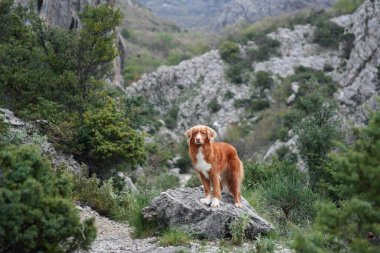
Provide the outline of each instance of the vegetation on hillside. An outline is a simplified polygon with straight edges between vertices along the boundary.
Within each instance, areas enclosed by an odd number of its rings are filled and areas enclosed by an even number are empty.
[[[186,141],[170,148],[166,141],[156,136],[149,139],[149,143],[143,139],[160,126],[153,108],[144,102],[142,98],[126,98],[104,81],[110,74],[111,62],[117,54],[114,29],[121,21],[120,12],[106,5],[85,8],[79,16],[83,25],[81,30],[68,30],[48,26],[33,12],[14,6],[11,0],[0,1],[0,87],[1,105],[10,108],[18,115],[28,120],[45,119],[48,123],[43,133],[60,151],[69,152],[89,166],[82,176],[71,176],[57,168],[53,169],[37,148],[23,145],[26,140],[39,145],[48,141],[38,132],[32,134],[16,130],[9,131],[8,125],[0,117],[0,218],[0,252],[64,252],[88,248],[96,235],[93,220],[80,221],[73,199],[90,206],[101,214],[118,221],[128,222],[134,229],[134,237],[160,235],[160,245],[188,244],[192,236],[177,229],[160,231],[156,223],[143,220],[141,210],[162,191],[179,186],[178,178],[168,172],[167,161],[173,158],[174,150],[182,155],[177,164],[183,173],[189,170]],[[258,237],[254,252],[273,252],[277,241],[289,242],[297,252],[379,252],[379,202],[380,112],[372,112],[368,126],[354,131],[353,144],[349,146],[335,142],[344,140],[337,114],[337,104],[333,96],[337,84],[322,71],[299,67],[288,78],[277,78],[267,72],[251,70],[252,61],[263,61],[278,54],[279,43],[265,35],[281,25],[291,29],[297,24],[311,23],[316,26],[314,41],[324,48],[336,48],[340,41],[346,41],[349,56],[351,36],[345,35],[343,30],[327,20],[335,13],[350,13],[361,1],[339,0],[336,4],[348,7],[340,11],[309,11],[287,17],[266,19],[258,23],[226,35],[227,39],[219,46],[222,59],[229,65],[225,75],[235,84],[246,82],[255,90],[248,99],[233,100],[235,108],[244,108],[248,119],[229,129],[227,141],[236,146],[245,164],[243,195],[260,214],[271,221],[276,228],[272,235]],[[178,39],[192,34],[170,25],[162,30],[145,35],[132,26],[122,29],[122,34],[131,47],[137,47],[136,54],[128,57],[125,72],[127,81],[136,80],[140,75],[162,64],[176,64],[181,60],[206,51],[209,45],[202,38],[195,45]],[[258,153],[277,139],[285,141],[298,134],[298,155],[285,148],[277,150],[277,157],[268,162],[255,162]],[[247,221],[242,217],[231,224],[231,243],[240,245],[244,240],[244,230]],[[174,127],[178,116],[178,107],[173,105],[164,121],[168,128]],[[293,81],[301,87],[292,105],[285,104]],[[138,191],[126,189],[124,179],[116,174],[120,170],[132,178]],[[215,98],[208,103],[209,110],[216,112],[220,110],[219,100]],[[304,171],[300,171],[297,164],[301,158],[305,163]],[[225,92],[224,99],[235,99],[232,92]],[[134,171],[135,166],[146,163],[143,171]],[[238,44],[254,41],[249,48]],[[265,95],[270,90],[273,98],[270,102]]]

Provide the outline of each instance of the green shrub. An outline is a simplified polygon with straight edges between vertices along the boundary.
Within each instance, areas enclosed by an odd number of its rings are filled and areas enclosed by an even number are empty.
[[[122,202],[128,203],[127,216],[127,220],[129,225],[133,227],[133,236],[137,238],[153,236],[158,230],[158,224],[155,222],[148,221],[143,218],[142,211],[143,208],[149,205],[153,198],[159,194],[158,192],[147,191],[139,193],[124,193],[122,197],[126,200]]]
[[[128,29],[124,27],[121,31],[121,35],[122,35],[124,39],[134,39],[132,38],[136,35],[134,35],[134,31],[132,29]]]
[[[333,81],[331,77],[326,75],[323,71],[317,70],[302,66],[300,66],[295,69],[294,75],[290,76],[289,81],[292,82],[298,82],[300,87],[299,94],[301,95],[305,95],[311,92],[314,88],[313,83],[317,83],[321,88],[322,91],[326,93],[327,96],[331,97],[336,90],[337,90],[338,84]]]
[[[81,249],[88,250],[91,242],[96,238],[96,230],[94,224],[94,219],[86,220],[81,224],[79,215],[71,198],[71,181],[68,175],[60,171],[53,172],[50,163],[42,157],[36,148],[23,146],[19,148],[4,148],[0,153],[1,174],[0,179],[0,252],[66,252]]]
[[[238,84],[244,83],[243,82],[242,71],[240,67],[238,66],[229,66],[226,71],[225,74],[228,80],[233,83]]]
[[[173,189],[179,187],[179,180],[178,176],[172,174],[166,173],[161,173],[155,180],[155,187],[160,190],[163,191],[165,191],[169,189]]]
[[[177,65],[181,62],[185,60],[190,59],[191,57],[190,55],[183,52],[179,50],[171,50],[166,60],[166,64],[170,66],[171,65]]]
[[[327,161],[327,155],[334,146],[333,141],[339,139],[341,136],[340,121],[335,116],[337,112],[337,103],[334,99],[330,99],[321,89],[316,88],[313,92],[306,96],[301,98],[295,105],[295,108],[290,111],[294,131],[299,137],[297,142],[297,146],[300,152],[301,157],[306,161],[308,167],[311,180],[310,182],[314,190],[315,190],[322,186],[318,184],[326,180],[328,181],[331,176],[325,173],[323,166]],[[310,85],[316,85],[311,83]],[[325,189],[319,189],[324,191]]]
[[[306,175],[304,175],[296,169],[294,165],[289,165],[286,163],[281,163],[282,167],[278,173],[266,181],[263,188],[263,194],[265,198],[265,201],[268,206],[282,211],[286,219],[296,223],[300,223],[313,217],[315,213],[313,205],[316,197],[306,183]]]
[[[325,21],[321,21],[316,24],[317,27],[314,33],[314,43],[316,43],[323,47],[336,49],[339,47],[339,43],[342,41],[344,32],[344,28],[331,21],[327,20],[328,21],[324,20]]]
[[[230,232],[232,236],[232,242],[237,245],[241,245],[242,244],[245,237],[245,231],[248,225],[250,220],[248,215],[246,214],[244,214],[238,218],[231,223],[229,229],[230,227]]]
[[[315,249],[315,252],[378,252],[380,247],[376,238],[379,234],[380,210],[380,200],[378,194],[378,190],[380,186],[379,170],[380,158],[380,113],[377,111],[371,113],[368,126],[357,131],[356,140],[348,147],[341,146],[341,150],[332,155],[333,165],[333,173],[331,174],[334,179],[333,189],[336,191],[340,199],[338,203],[327,202],[319,204],[318,211],[314,228],[318,234],[322,234],[327,241],[325,244],[321,244],[312,237],[307,237],[300,235],[296,238],[294,246],[298,252],[304,252],[309,248]]]
[[[92,110],[84,113],[84,121],[79,131],[77,139],[77,149],[87,157],[95,161],[111,163],[114,162],[126,161],[130,164],[133,165],[141,163],[145,161],[145,150],[143,136],[135,130],[131,128],[130,121],[123,112],[118,107],[114,100],[108,99],[108,100],[105,106],[99,110]]]
[[[123,74],[124,78],[126,82],[126,84],[130,84],[140,79],[141,76],[145,73],[149,73],[153,71],[159,67],[162,63],[162,61],[146,52],[142,52],[136,56],[132,56],[127,58],[126,60],[125,69],[124,67]]]
[[[164,118],[164,120],[167,128],[168,127],[170,129],[174,129],[177,125],[177,119],[179,111],[179,107],[177,106],[172,106],[169,110]]]
[[[208,104],[208,108],[212,111],[211,112],[215,113],[219,111],[221,108],[221,106],[218,102],[217,98],[213,98]]]
[[[240,49],[238,44],[231,41],[225,41],[220,45],[219,50],[221,57],[224,61],[230,64],[234,64],[239,62],[241,59],[240,53]]]
[[[200,180],[198,175],[196,174],[198,173],[194,173],[186,184],[186,187],[190,187],[192,188],[197,187],[202,185],[201,180]]]
[[[175,246],[188,245],[192,239],[192,238],[191,234],[185,231],[178,229],[168,229],[163,232],[159,240],[160,245],[164,247],[173,246]]]
[[[90,178],[79,176],[74,177],[74,182],[73,195],[76,200],[92,208],[100,214],[108,217],[115,220],[125,220],[127,217],[125,210],[120,207],[119,198],[115,192],[112,179],[105,181],[101,182],[101,180],[97,178],[94,173]]]
[[[270,107],[270,105],[268,101],[264,99],[251,98],[249,99],[236,99],[234,102],[234,106],[237,108],[243,107],[248,111],[253,113],[254,112],[261,111],[269,107]]]
[[[364,1],[365,0],[337,0],[334,5],[333,8],[333,9],[336,14],[337,15],[341,15],[350,14],[354,12]]]
[[[232,99],[233,98],[235,94],[232,92],[228,90],[224,95],[224,99],[227,100]]]
[[[270,74],[270,73],[263,71],[257,71],[256,73],[256,77],[254,85],[256,86],[254,87],[258,87],[264,90],[265,89],[269,89],[271,88],[273,84],[273,80]]]
[[[271,253],[275,252],[276,246],[276,242],[272,239],[268,237],[263,237],[260,233],[256,239],[255,246],[255,253]]]
[[[280,51],[279,53],[278,49],[280,45],[280,42],[265,35],[259,37],[254,40],[258,47],[256,48],[248,48],[246,52],[249,63],[254,61],[259,62],[269,60],[270,57],[275,56],[280,56]]]

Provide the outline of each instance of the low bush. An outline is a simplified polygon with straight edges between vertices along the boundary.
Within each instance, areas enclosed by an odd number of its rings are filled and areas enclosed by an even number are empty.
[[[228,100],[234,98],[234,95],[236,95],[232,92],[228,90],[224,95],[225,96],[223,96],[225,100]]]
[[[244,68],[243,68],[238,64],[236,65],[234,65],[228,66],[226,70],[225,71],[226,79],[235,84],[239,84],[244,83]]]
[[[170,129],[174,129],[177,125],[177,119],[179,111],[179,107],[177,106],[172,106],[169,110],[164,118],[165,123],[168,128]]]
[[[269,207],[281,210],[285,216],[286,219],[296,223],[301,223],[314,217],[315,214],[314,203],[316,199],[315,195],[307,185],[306,176],[297,170],[294,165],[289,164],[283,161],[280,165],[280,170],[266,181],[263,187],[263,193],[266,203]]]
[[[188,245],[191,241],[193,236],[189,233],[180,229],[168,229],[163,232],[160,237],[159,242],[161,246],[166,247],[171,246],[175,246]]]
[[[342,41],[344,32],[344,28],[331,21],[327,20],[328,21],[324,20],[325,21],[321,21],[316,24],[317,27],[314,33],[314,43],[316,43],[323,47],[329,48],[336,49],[339,47],[339,43]]]
[[[254,86],[259,88],[263,90],[266,89],[270,89],[274,83],[272,78],[270,74],[270,73],[263,71],[257,71],[255,77],[255,79]]]
[[[238,99],[234,101],[234,105],[236,108],[243,107],[249,112],[253,113],[256,112],[261,111],[265,109],[270,107],[270,103],[267,100],[263,99],[253,98],[249,98],[251,99]]]
[[[333,81],[331,77],[326,75],[323,71],[317,70],[302,66],[300,66],[295,69],[294,75],[290,76],[287,81],[292,82],[297,82],[300,87],[299,91],[300,95],[305,95],[309,93],[313,90],[313,85],[309,85],[314,82],[320,86],[323,92],[325,92],[327,96],[332,96],[335,91],[337,90],[338,84]]]
[[[230,64],[234,64],[238,63],[241,59],[240,53],[240,49],[238,44],[231,41],[226,41],[222,43],[219,48],[219,52],[222,59],[226,62]]]
[[[218,102],[217,98],[213,98],[208,104],[208,108],[212,111],[211,112],[215,113],[219,111],[221,108],[221,106]]]
[[[248,225],[250,220],[248,215],[246,213],[235,220],[230,224],[230,232],[232,236],[232,242],[237,245],[241,245],[243,243],[245,236],[245,231]]]
[[[108,217],[115,220],[126,220],[127,216],[126,210],[121,207],[120,199],[115,190],[112,179],[105,181],[101,182],[101,180],[97,178],[95,174],[93,174],[92,177],[88,178],[80,176],[79,175],[74,177],[74,181],[73,194],[74,199],[92,208],[100,214]]]
[[[333,8],[333,9],[336,14],[337,15],[341,15],[350,14],[354,12],[364,1],[365,0],[337,0],[334,5]]]
[[[280,53],[278,49],[280,45],[280,42],[265,35],[260,37],[259,37],[254,40],[258,47],[256,48],[250,48],[246,50],[247,57],[249,62],[254,62],[252,61],[260,62],[264,61],[269,60],[270,57],[276,56],[280,56]]]
[[[202,185],[201,181],[198,175],[196,174],[198,173],[194,173],[186,184],[186,187],[190,187],[192,188],[197,187]]]
[[[96,230],[93,219],[81,221],[71,197],[71,179],[67,174],[61,171],[54,172],[47,159],[42,158],[36,147],[23,146],[18,148],[10,147],[1,150],[0,155],[1,172],[0,177],[0,252],[69,252],[79,249],[89,250],[91,242],[96,238]]]

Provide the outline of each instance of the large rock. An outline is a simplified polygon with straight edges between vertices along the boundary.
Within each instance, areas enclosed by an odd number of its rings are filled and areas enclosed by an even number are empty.
[[[245,235],[249,238],[254,238],[260,233],[267,233],[273,228],[270,224],[258,215],[255,211],[244,198],[242,200],[243,208],[235,208],[232,196],[227,193],[222,192],[222,205],[217,208],[212,208],[201,203],[200,200],[204,195],[202,186],[195,188],[182,188],[174,190],[170,190],[163,192],[151,202],[150,206],[143,209],[143,217],[148,220],[154,220],[159,221],[159,225],[163,227],[174,227],[182,229],[191,233],[201,238],[207,238],[212,239],[230,237],[230,224],[235,220],[244,215],[248,215],[249,219],[249,223],[245,231]]]

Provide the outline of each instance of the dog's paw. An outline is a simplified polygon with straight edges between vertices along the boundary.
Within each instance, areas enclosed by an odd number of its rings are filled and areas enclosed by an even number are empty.
[[[210,205],[212,201],[211,200],[211,196],[207,196],[206,198],[203,198],[199,201],[203,204]]]
[[[235,207],[240,208],[242,208],[242,204],[240,203],[235,203]]]
[[[219,207],[220,205],[219,199],[217,198],[213,198],[211,203],[211,207]]]

